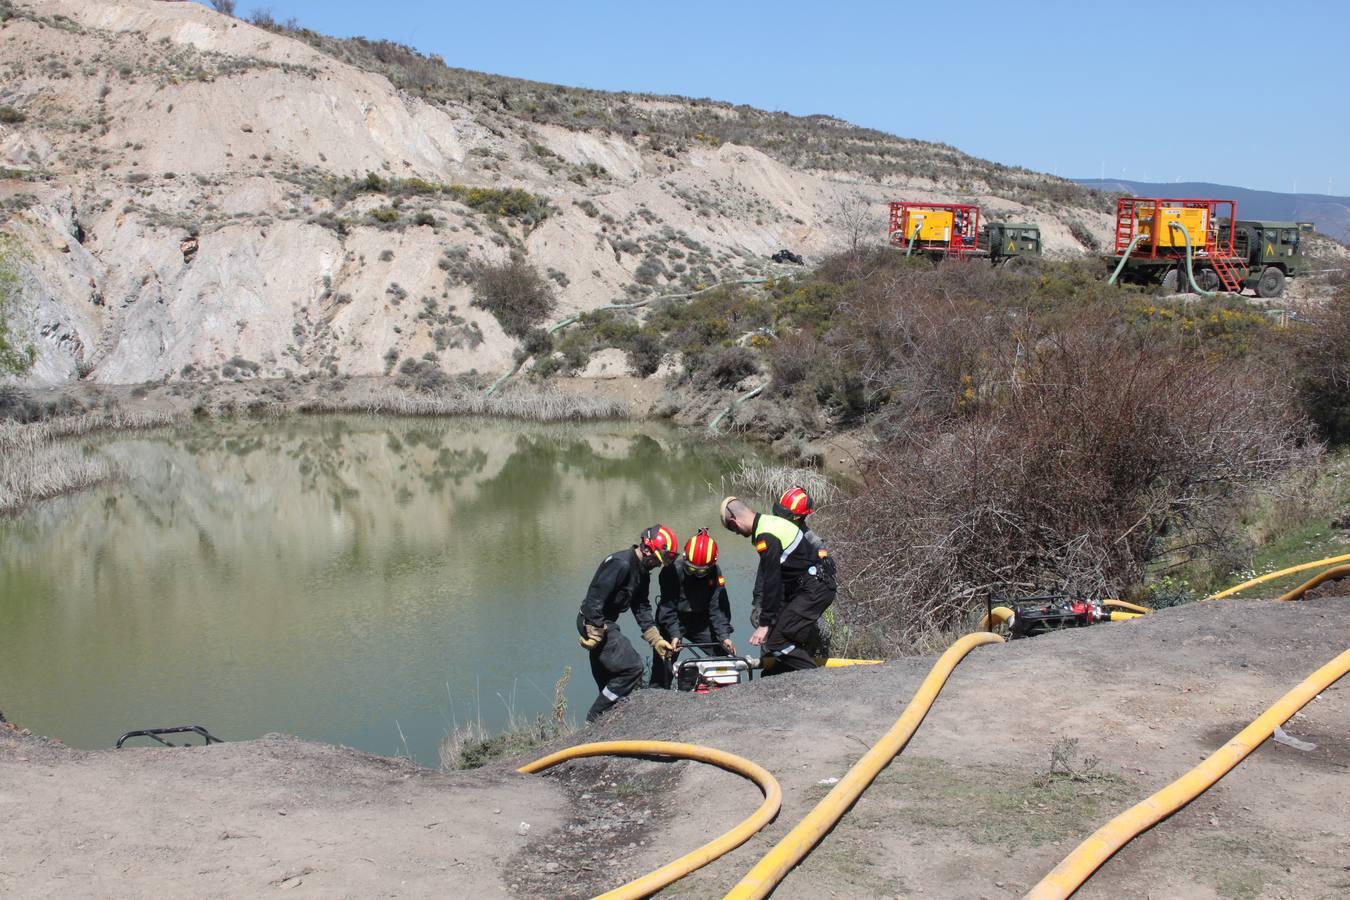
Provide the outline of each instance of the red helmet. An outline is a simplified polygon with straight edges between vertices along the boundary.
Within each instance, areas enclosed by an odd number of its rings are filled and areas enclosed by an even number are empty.
[[[793,486],[786,491],[779,500],[779,505],[792,516],[803,517],[815,512],[810,497],[804,489],[798,486]]]
[[[701,574],[707,571],[716,563],[718,556],[718,550],[716,542],[710,537],[706,528],[702,528],[686,543],[684,553],[689,568]]]
[[[658,524],[645,529],[640,536],[640,545],[653,553],[659,565],[665,565],[672,561],[678,552],[678,540],[674,532],[666,526]]]

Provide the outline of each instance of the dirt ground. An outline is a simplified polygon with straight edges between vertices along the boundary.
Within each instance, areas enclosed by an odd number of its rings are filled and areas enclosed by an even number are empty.
[[[540,776],[516,776],[507,762],[469,773],[439,774],[402,762],[279,736],[194,749],[77,752],[10,728],[0,733],[0,896],[258,895],[289,888],[298,896],[588,896],[640,874],[723,832],[755,807],[759,792],[738,777],[696,764],[614,759],[572,763]],[[1241,600],[1190,605],[1138,620],[976,650],[960,665],[911,744],[774,896],[787,898],[913,896],[991,898],[1019,896],[1097,826],[1190,768],[1320,665],[1350,645],[1345,596],[1291,604]],[[1308,752],[1269,742],[1196,802],[1128,846],[1093,877],[1080,897],[1342,897],[1350,885],[1350,682],[1329,688],[1286,725],[1289,734],[1317,746]],[[806,672],[703,695],[643,691],[572,740],[660,738],[705,743],[745,755],[773,771],[784,787],[783,812],[759,837],[665,892],[671,896],[719,896],[810,808],[900,713],[933,660],[911,657],[880,666]],[[1057,745],[1083,779],[1046,778]]]

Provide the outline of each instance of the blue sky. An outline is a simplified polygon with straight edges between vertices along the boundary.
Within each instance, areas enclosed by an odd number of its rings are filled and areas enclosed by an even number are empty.
[[[389,39],[444,56],[449,65],[574,86],[707,97],[798,114],[824,113],[906,137],[945,142],[976,156],[1071,177],[1116,177],[1155,181],[1210,181],[1267,190],[1350,194],[1350,1],[1286,0],[1280,3],[1230,2],[1112,3],[1011,0],[1000,2],[708,2],[473,2],[294,0],[239,1],[241,16],[259,7],[327,34]]]

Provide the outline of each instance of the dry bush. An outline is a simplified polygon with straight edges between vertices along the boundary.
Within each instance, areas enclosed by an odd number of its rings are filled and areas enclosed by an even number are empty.
[[[1179,339],[1134,336],[1087,315],[1080,321],[1055,328],[1007,356],[1007,365],[982,365],[993,377],[971,394],[957,392],[970,403],[939,428],[921,424],[942,398],[962,355],[995,352],[976,333],[960,348],[927,349],[913,368],[945,368],[945,374],[916,379],[901,392],[916,424],[897,431],[872,464],[834,542],[847,580],[837,614],[848,631],[889,635],[888,640],[953,627],[989,597],[1050,590],[1093,592],[1118,590],[1139,580],[1147,564],[1163,555],[1194,556],[1222,542],[1223,506],[1248,485],[1287,468],[1308,455],[1304,423],[1278,383],[1253,363],[1232,357],[1193,355]]]
[[[521,258],[512,258],[502,263],[477,262],[471,266],[473,293],[472,305],[484,309],[495,316],[505,332],[512,337],[523,338],[533,329],[540,325],[554,309],[555,299],[550,283],[531,265]]]
[[[1326,438],[1334,444],[1350,443],[1350,285],[1342,288],[1326,305],[1305,311],[1304,319],[1295,325],[1292,334],[1295,346],[1300,393],[1305,407]]]

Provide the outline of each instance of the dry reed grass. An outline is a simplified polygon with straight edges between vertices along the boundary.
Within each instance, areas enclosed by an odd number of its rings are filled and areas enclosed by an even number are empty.
[[[113,477],[115,469],[108,461],[87,448],[61,441],[105,430],[126,430],[155,428],[181,421],[183,414],[164,412],[128,412],[116,410],[82,414],[27,424],[0,421],[0,512],[14,511],[40,500],[89,487]]]
[[[723,494],[730,493],[733,488],[772,500],[777,500],[789,487],[800,486],[808,492],[817,508],[831,503],[842,498],[842,491],[827,476],[815,469],[794,467],[742,459],[738,468],[722,479]]]
[[[622,401],[554,392],[545,392],[521,397],[487,397],[480,395],[440,398],[415,398],[393,393],[370,398],[346,400],[342,399],[310,401],[299,405],[298,411],[306,413],[372,413],[414,416],[488,416],[544,422],[574,421],[627,418],[628,408]]]

